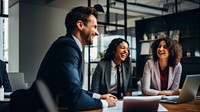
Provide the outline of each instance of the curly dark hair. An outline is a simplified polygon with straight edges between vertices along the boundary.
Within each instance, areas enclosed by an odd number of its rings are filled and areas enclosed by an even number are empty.
[[[126,42],[128,45],[129,47],[129,44],[127,40],[120,38],[116,38],[112,40],[107,49],[105,52],[104,57],[102,60],[113,60],[114,58],[114,54],[115,56],[114,52],[115,52],[118,45],[123,42]],[[130,59],[129,54],[130,56],[130,52],[128,49],[128,55],[126,59],[125,60],[125,61],[129,61]]]
[[[67,29],[67,33],[71,33],[74,29],[76,25],[76,23],[79,19],[80,20],[82,21],[84,25],[88,25],[87,24],[90,20],[88,19],[90,15],[94,15],[97,19],[98,17],[98,13],[96,9],[92,7],[88,7],[81,6],[77,7],[71,10],[71,12],[69,12],[66,16],[65,21],[65,25]]]
[[[161,41],[164,40],[166,43],[167,47],[169,50],[169,54],[168,65],[172,67],[174,67],[181,61],[182,55],[182,47],[178,41],[176,40],[174,40],[168,37],[162,37],[158,39],[153,42],[151,46],[153,58],[154,61],[157,61],[159,58],[157,54],[157,49]]]

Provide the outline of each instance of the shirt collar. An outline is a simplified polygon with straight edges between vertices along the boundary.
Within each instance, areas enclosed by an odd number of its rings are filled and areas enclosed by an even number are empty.
[[[79,48],[80,48],[81,52],[83,51],[83,48],[81,43],[73,34],[72,36],[74,39]]]
[[[111,64],[111,66],[114,67],[116,67],[116,65],[112,59]],[[120,65],[121,67],[121,64]]]

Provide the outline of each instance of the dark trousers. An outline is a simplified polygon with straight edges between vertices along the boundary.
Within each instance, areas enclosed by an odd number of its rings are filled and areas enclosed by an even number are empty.
[[[0,112],[10,112],[9,105],[9,103],[0,103]]]

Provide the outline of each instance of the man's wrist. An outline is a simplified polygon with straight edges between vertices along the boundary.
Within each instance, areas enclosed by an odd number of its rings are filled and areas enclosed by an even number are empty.
[[[100,96],[102,95],[95,93],[94,92],[92,97],[96,99],[100,99]]]
[[[102,104],[103,109],[104,108],[107,108],[108,106],[108,102],[105,100],[101,100]]]

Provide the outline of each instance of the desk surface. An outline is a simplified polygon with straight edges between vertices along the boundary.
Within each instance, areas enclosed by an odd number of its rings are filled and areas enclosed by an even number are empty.
[[[186,103],[174,104],[161,103],[167,110],[168,108],[168,112],[200,112],[200,100],[198,99],[199,100],[194,100]],[[198,91],[197,96],[200,96],[200,92],[199,93]]]
[[[168,112],[200,112],[200,100],[194,100],[186,103],[176,104],[172,104],[162,103],[160,104],[168,110]],[[101,112],[104,110],[100,109],[98,110],[91,110],[86,112]],[[0,101],[1,102],[9,102],[10,99],[9,98],[5,98],[4,101]],[[65,112],[67,111],[65,110],[62,111],[62,108],[60,112]],[[197,96],[200,96],[200,92],[199,93],[198,91]]]
[[[0,100],[0,102],[5,103],[10,101],[10,98],[4,98],[4,100]]]
[[[173,104],[161,103],[159,103],[169,111],[167,112],[200,112],[200,100],[195,100],[185,103],[177,104]],[[89,112],[102,112],[102,110],[92,110],[90,111],[86,111]],[[197,96],[200,96],[200,92],[199,93],[198,91]]]
[[[177,104],[173,104],[161,103],[167,110],[168,108],[168,112],[200,112],[200,100],[193,100],[193,101],[185,103]]]

